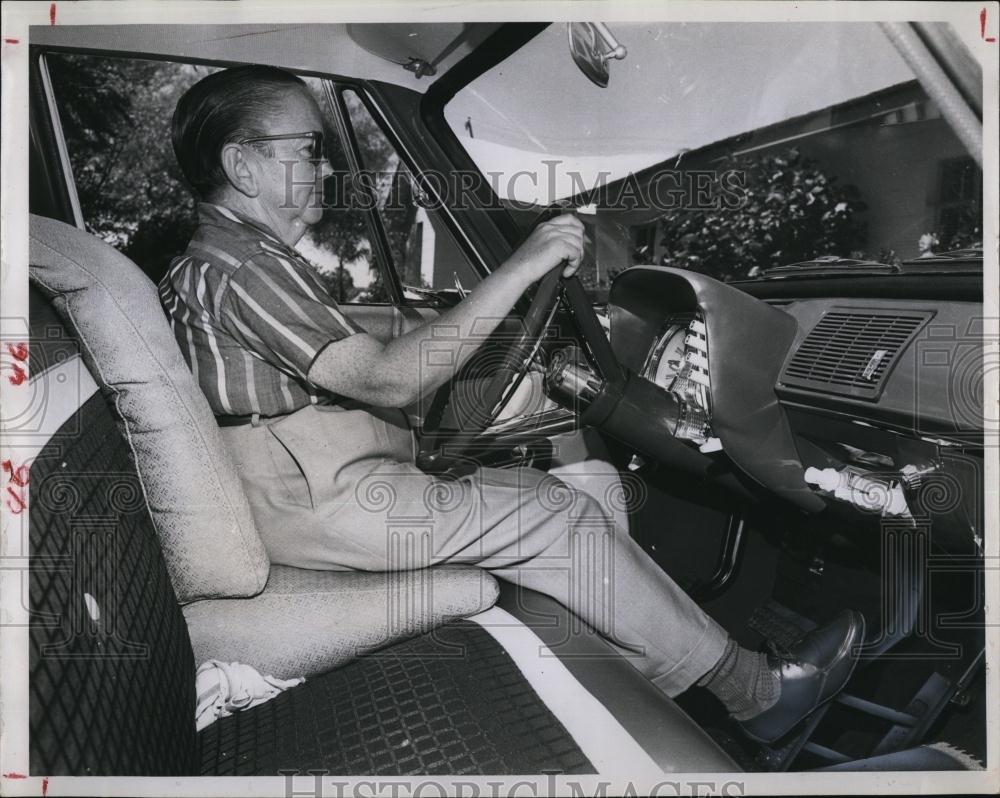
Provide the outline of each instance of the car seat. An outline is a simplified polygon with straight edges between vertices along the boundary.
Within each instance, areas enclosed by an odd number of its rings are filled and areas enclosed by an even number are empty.
[[[725,772],[738,770],[732,758],[598,635],[546,597],[503,584],[498,592],[493,578],[476,568],[436,568],[410,575],[316,572],[259,563],[261,548],[226,470],[227,457],[212,432],[214,420],[184,365],[148,279],[128,259],[87,233],[43,217],[31,217],[31,382],[40,404],[31,470],[29,682],[30,773],[42,775],[278,775],[279,771],[398,775],[551,773],[615,773],[654,778],[664,772]],[[236,659],[282,676],[305,675],[307,681],[262,704],[195,731],[195,667],[206,658]],[[415,579],[427,587],[428,603],[395,624],[386,608]],[[129,331],[130,362],[101,350],[124,332]],[[205,484],[212,481],[222,513],[207,513]],[[186,448],[199,450],[181,463],[163,458],[165,450],[181,458]],[[185,495],[197,511],[175,516]]]

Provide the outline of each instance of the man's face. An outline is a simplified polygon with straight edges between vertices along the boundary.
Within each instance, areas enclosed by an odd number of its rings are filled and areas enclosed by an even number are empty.
[[[307,226],[317,223],[322,215],[322,181],[332,172],[322,153],[314,151],[318,144],[315,140],[305,137],[265,142],[275,154],[273,158],[260,157],[261,193],[259,199],[270,219],[272,227],[284,238],[301,236]],[[281,135],[293,133],[323,132],[323,121],[318,107],[306,90],[293,89],[286,92],[281,102],[281,110],[261,123],[261,135]]]

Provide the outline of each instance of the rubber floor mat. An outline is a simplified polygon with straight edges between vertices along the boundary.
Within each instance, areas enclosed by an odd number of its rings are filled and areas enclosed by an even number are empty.
[[[748,622],[749,627],[766,639],[774,642],[783,648],[789,648],[804,635],[816,628],[816,624],[793,610],[773,600],[769,600],[755,610]]]
[[[358,660],[297,687],[256,708],[221,719],[201,732],[202,772],[206,775],[276,775],[282,772],[323,771],[330,775],[498,775],[552,773],[579,774],[596,772],[576,743],[531,687],[503,648],[480,625],[464,620]]]

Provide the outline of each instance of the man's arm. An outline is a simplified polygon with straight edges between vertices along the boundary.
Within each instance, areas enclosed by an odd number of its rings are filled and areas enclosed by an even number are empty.
[[[578,269],[583,252],[584,227],[574,215],[564,215],[539,226],[505,263],[474,288],[470,295],[438,319],[385,344],[365,333],[358,333],[329,344],[318,354],[308,373],[309,380],[323,389],[376,406],[403,407],[444,383],[463,365],[475,348],[468,345],[474,329],[478,340],[492,332],[530,285],[565,261],[564,275],[569,276]],[[443,366],[422,362],[426,342],[432,340],[435,355],[442,354]],[[434,327],[439,325],[455,332],[446,337],[433,337]]]

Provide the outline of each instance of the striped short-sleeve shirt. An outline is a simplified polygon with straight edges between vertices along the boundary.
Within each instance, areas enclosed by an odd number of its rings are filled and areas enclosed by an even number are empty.
[[[266,229],[220,206],[204,203],[199,206],[199,225],[185,253],[174,260],[159,286],[159,295],[179,346],[216,415],[259,415],[267,417],[286,414],[310,404],[328,404],[338,398],[308,381],[310,367],[324,346],[362,330],[344,315],[304,258]]]

